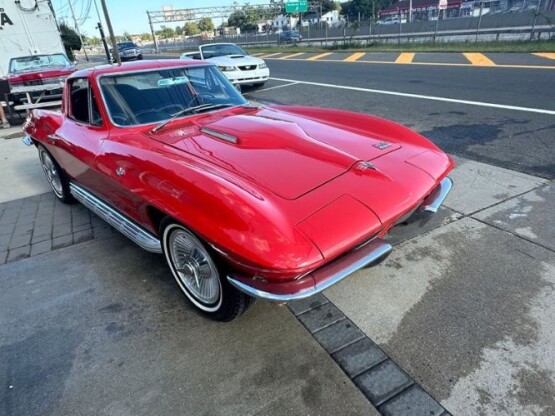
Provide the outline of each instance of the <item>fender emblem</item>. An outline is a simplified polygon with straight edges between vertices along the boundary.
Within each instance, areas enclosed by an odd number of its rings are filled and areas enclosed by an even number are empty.
[[[379,142],[379,143],[372,145],[375,147],[381,150],[385,149],[391,146],[391,144],[387,142]]]

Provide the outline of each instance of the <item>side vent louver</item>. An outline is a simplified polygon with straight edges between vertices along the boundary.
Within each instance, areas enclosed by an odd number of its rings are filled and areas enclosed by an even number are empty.
[[[237,137],[224,133],[219,132],[208,128],[203,128],[202,127],[201,132],[211,136],[234,144],[238,141]]]

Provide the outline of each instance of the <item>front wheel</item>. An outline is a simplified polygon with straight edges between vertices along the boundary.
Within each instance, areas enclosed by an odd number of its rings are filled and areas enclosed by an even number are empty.
[[[74,199],[70,192],[69,185],[69,180],[58,164],[46,149],[41,145],[38,146],[39,157],[43,171],[44,171],[46,178],[56,197],[62,202],[68,204],[74,202]]]
[[[224,269],[216,255],[197,237],[183,226],[177,223],[168,220],[162,226],[162,244],[164,253],[172,274],[181,290],[197,309],[210,318],[219,321],[230,321],[240,316],[254,303],[254,299],[233,287],[226,279]]]
[[[260,83],[255,83],[254,82],[253,87],[258,88],[262,88],[265,84],[265,82],[258,82]]]

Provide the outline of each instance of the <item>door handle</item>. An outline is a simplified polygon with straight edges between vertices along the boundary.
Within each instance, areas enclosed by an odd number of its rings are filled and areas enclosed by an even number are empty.
[[[56,141],[62,139],[56,134],[51,134],[47,136],[47,138],[53,141]]]

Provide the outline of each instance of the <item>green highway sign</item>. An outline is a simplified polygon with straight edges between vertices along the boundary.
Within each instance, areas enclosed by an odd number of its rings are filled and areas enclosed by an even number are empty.
[[[308,9],[308,4],[307,0],[300,0],[296,1],[290,1],[285,3],[285,9],[286,13],[299,13],[306,12]]]

